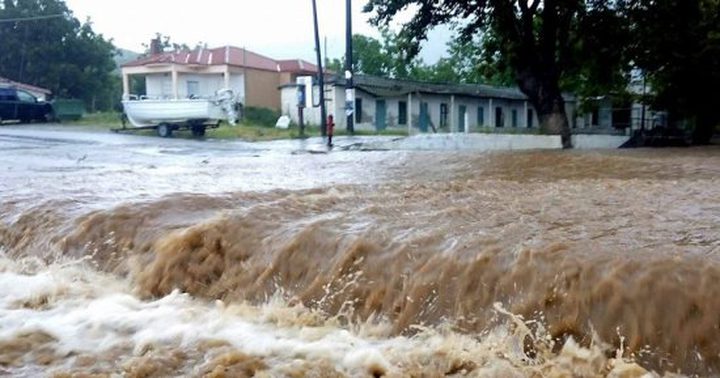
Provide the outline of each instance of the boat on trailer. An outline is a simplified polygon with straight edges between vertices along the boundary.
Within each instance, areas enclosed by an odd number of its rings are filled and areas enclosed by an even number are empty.
[[[155,129],[160,136],[169,138],[174,130],[189,129],[194,136],[204,136],[206,128],[217,128],[222,120],[226,120],[232,125],[236,124],[238,116],[237,108],[239,103],[231,89],[224,89],[216,92],[212,98],[162,99],[153,99],[142,96],[129,96],[122,101],[124,111],[123,128],[112,131]],[[133,126],[128,129],[125,119]]]

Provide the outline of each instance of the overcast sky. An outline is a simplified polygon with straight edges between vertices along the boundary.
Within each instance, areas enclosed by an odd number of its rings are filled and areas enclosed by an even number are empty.
[[[116,46],[138,52],[143,52],[143,43],[147,44],[156,32],[171,36],[172,41],[193,46],[199,42],[207,43],[211,47],[230,45],[241,47],[278,59],[300,58],[314,61],[314,50],[311,0],[79,0],[65,0],[67,5],[81,21],[90,16],[95,31],[113,39]],[[317,0],[320,23],[321,44],[326,36],[329,58],[340,57],[344,54],[345,13],[345,0]],[[421,56],[427,63],[434,63],[444,52],[450,33],[445,28],[432,32],[429,42],[425,44]],[[353,0],[353,32],[378,37],[378,31],[366,22],[370,16],[361,12],[366,0]],[[401,23],[409,19],[407,13],[397,21]]]

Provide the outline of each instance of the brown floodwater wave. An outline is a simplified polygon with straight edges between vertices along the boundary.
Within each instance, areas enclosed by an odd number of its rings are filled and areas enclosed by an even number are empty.
[[[461,155],[439,161],[448,165],[447,177],[424,176],[422,166],[411,179],[372,185],[351,184],[312,189],[230,193],[223,195],[171,195],[155,201],[126,204],[109,209],[84,212],[68,201],[49,201],[26,210],[0,228],[0,245],[17,257],[40,254],[46,259],[88,256],[102,270],[130,278],[139,297],[160,298],[178,289],[198,297],[234,302],[264,303],[279,292],[290,301],[332,316],[340,314],[350,322],[382,319],[392,324],[393,334],[412,334],[420,326],[450,325],[459,332],[473,334],[490,329],[506,318],[498,316],[495,304],[544,326],[560,347],[570,337],[586,346],[598,338],[611,344],[608,355],[621,346],[647,369],[702,374],[720,374],[720,154],[717,149],[591,153],[538,152],[507,154]]]

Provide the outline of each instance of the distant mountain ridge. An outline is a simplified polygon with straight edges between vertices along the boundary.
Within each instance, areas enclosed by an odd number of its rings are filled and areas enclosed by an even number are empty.
[[[124,64],[137,59],[141,54],[127,49],[118,48],[116,54],[113,58],[118,68],[113,72],[118,75],[120,74],[120,67]]]

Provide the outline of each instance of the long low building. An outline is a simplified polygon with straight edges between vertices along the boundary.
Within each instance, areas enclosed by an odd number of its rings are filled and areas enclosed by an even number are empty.
[[[501,129],[538,128],[539,122],[536,113],[525,95],[515,88],[470,84],[438,84],[415,81],[391,79],[358,74],[355,78],[355,104],[354,121],[357,129],[374,130],[383,130],[387,128],[407,128],[409,134],[428,132],[471,132],[494,128]],[[311,77],[299,77],[296,82],[280,87],[281,92],[282,112],[295,122],[299,121],[298,109],[299,101],[303,101],[305,123],[320,124],[319,108],[312,106],[318,102],[318,89]],[[328,113],[334,115],[337,127],[345,127],[346,122],[345,107],[345,79],[335,78],[328,81],[325,90]],[[576,127],[576,101],[574,96],[565,94],[566,110],[571,120],[572,127]],[[297,91],[304,91],[304,96],[299,96]]]

